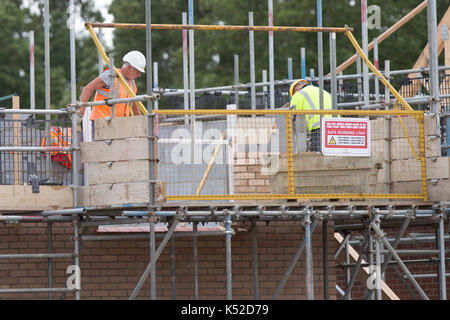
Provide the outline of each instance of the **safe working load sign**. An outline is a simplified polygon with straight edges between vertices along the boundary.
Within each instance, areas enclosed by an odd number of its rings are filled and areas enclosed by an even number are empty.
[[[370,123],[369,119],[351,118],[327,118],[323,117],[321,128],[325,128],[321,132],[321,147],[323,155],[336,156],[370,156]]]

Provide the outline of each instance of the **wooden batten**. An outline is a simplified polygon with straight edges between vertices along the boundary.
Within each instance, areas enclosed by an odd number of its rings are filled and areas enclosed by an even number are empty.
[[[81,206],[105,207],[110,206],[130,204],[149,204],[149,194],[150,182],[134,182],[132,183],[101,184],[93,186],[86,186],[81,188],[80,199]],[[158,182],[155,186],[155,203],[162,203],[166,201],[166,186],[164,182]]]
[[[142,137],[148,137],[148,116],[135,116],[133,117],[117,117],[108,119],[104,118],[98,119],[95,120],[95,141],[103,140],[120,139]]]
[[[386,131],[385,126],[387,120],[383,119],[370,120],[371,132],[371,140],[384,140]],[[401,117],[404,126],[409,137],[420,137],[420,130],[419,124],[416,119],[412,116],[407,116],[405,117]],[[390,134],[391,138],[406,138],[405,132],[398,117],[394,116],[390,119],[391,125]],[[436,135],[436,119],[434,115],[425,115],[424,120],[424,132],[425,136]]]
[[[130,138],[126,139],[103,141],[85,142],[81,143],[81,162],[84,163],[100,162],[119,161],[150,159],[149,154],[149,143],[148,138]]]
[[[68,208],[73,208],[73,192],[70,186],[39,186],[39,193],[32,193],[32,185],[0,185],[0,211],[24,211],[31,210],[35,211],[46,210],[52,210]]]
[[[401,300],[388,285],[381,279],[381,288],[382,296],[384,300]],[[357,279],[363,286],[367,286],[367,282],[369,277],[369,267],[362,267],[358,269]],[[356,263],[359,257],[358,253],[350,244],[348,247],[349,256],[352,263]],[[344,238],[339,232],[334,233],[334,237],[338,246],[344,241]],[[336,259],[338,263],[344,264],[346,263],[344,254],[341,250],[341,252]],[[365,264],[367,263],[363,258],[361,263]]]
[[[88,163],[88,177],[89,185],[134,182],[143,182],[149,180],[149,170],[150,160],[131,160],[129,161],[116,161],[105,163],[106,162],[98,163]]]

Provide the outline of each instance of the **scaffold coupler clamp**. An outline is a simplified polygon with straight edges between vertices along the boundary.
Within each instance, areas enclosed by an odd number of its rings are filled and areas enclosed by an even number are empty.
[[[386,233],[381,230],[375,221],[372,221],[370,225],[370,232],[376,239],[381,241],[386,235]],[[375,228],[379,230],[379,233],[374,230]]]
[[[265,206],[258,206],[257,209],[259,215],[262,216],[264,215],[264,211],[266,210]]]
[[[440,202],[439,204],[433,204],[432,209],[434,210],[433,219],[436,222],[440,222],[438,221],[442,218],[445,218],[444,213],[444,209]]]
[[[313,212],[312,210],[312,214],[313,220],[322,221],[324,220],[323,214],[318,210],[314,210]]]
[[[348,208],[347,209],[349,212],[349,217],[352,218],[353,218],[355,209],[354,206],[355,205],[350,205],[346,207]]]
[[[187,217],[187,211],[188,211],[187,207],[179,207],[176,211],[176,216],[178,217],[178,221],[185,221]]]
[[[302,221],[302,225],[305,226],[307,225],[305,224],[311,224],[311,207],[307,206],[306,206],[303,211],[304,215]]]
[[[235,206],[234,205],[233,210],[235,217],[235,218],[237,221],[240,217],[240,214],[242,210],[242,207],[240,206]]]
[[[412,221],[415,220],[417,211],[417,207],[416,206],[412,206],[411,208],[407,210],[407,212],[406,217]]]
[[[224,209],[223,213],[225,217],[224,222],[226,230],[225,229],[225,234],[235,235],[234,229],[231,227],[232,221],[232,214],[233,212],[227,209]]]
[[[217,218],[215,214],[217,210],[217,207],[216,206],[212,206],[208,209],[210,209],[210,217],[211,221],[217,221]]]
[[[288,211],[287,207],[283,205],[284,206],[280,206],[279,210],[280,210],[282,218],[286,218],[287,216],[287,211]]]
[[[385,219],[389,219],[392,218],[393,214],[394,207],[393,205],[389,205],[386,207],[387,213],[385,216]]]
[[[328,220],[332,220],[333,214],[335,210],[335,207],[330,205],[328,205],[327,208],[328,213],[327,214],[327,218]],[[350,206],[348,207],[352,207],[354,206]]]

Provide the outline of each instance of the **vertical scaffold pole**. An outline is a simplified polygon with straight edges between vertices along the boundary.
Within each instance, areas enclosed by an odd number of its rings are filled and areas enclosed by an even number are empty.
[[[440,214],[439,217],[439,270],[439,279],[440,287],[439,285],[440,291],[440,299],[443,300],[447,300],[446,279],[446,268],[445,264],[446,262],[445,255],[444,222],[444,218],[443,214]]]
[[[305,241],[306,263],[306,300],[314,300],[314,286],[313,263],[312,253],[311,236],[311,214],[308,209],[304,217],[305,231]]]
[[[385,120],[385,141],[384,145],[385,161],[385,193],[389,195],[391,188],[390,186],[391,184],[391,141],[390,137],[391,133],[391,116],[388,115],[384,116]],[[386,105],[384,110],[390,110],[389,102],[390,104],[390,93],[389,89],[385,86],[385,93],[384,98]],[[385,59],[385,76],[388,82],[390,80],[390,61]]]
[[[375,246],[376,244],[376,276],[375,280],[376,288],[376,300],[382,300],[381,279],[382,279],[381,266],[381,241],[377,236],[375,240],[376,241]],[[375,222],[378,227],[380,226],[380,220],[378,215],[377,214],[373,217]]]
[[[256,109],[256,102],[255,71],[255,62],[254,41],[254,32],[253,30],[249,30],[249,46],[250,68],[250,72],[251,94],[251,109],[254,110]],[[249,26],[252,27],[254,23],[253,20],[253,12],[249,12],[248,15],[249,22]]]
[[[194,45],[194,30],[189,30],[189,64],[190,86],[190,109],[195,111],[195,68]],[[189,25],[194,25],[194,7],[193,0],[188,0],[188,5]]]
[[[234,54],[234,73],[235,97],[235,104],[237,109],[239,109],[239,86],[238,88],[239,82],[239,56],[236,54]]]
[[[362,48],[365,56],[368,57],[368,36],[367,13],[367,0],[361,0],[361,10],[362,32]],[[364,107],[368,107],[370,103],[369,100],[369,87],[368,66],[364,62],[363,67],[363,91]]]
[[[267,87],[265,86],[262,87],[263,92],[264,108],[264,109],[268,109],[267,94]],[[267,82],[267,70],[262,70],[262,82],[265,83]]]
[[[378,44],[378,38],[374,38],[373,42],[374,44],[374,53],[373,51],[374,57],[374,65],[377,70],[379,70],[379,63]],[[375,98],[376,103],[379,103],[379,81],[378,77],[375,76],[374,80]]]
[[[176,266],[175,247],[175,237],[172,237],[170,240],[171,244],[170,251],[171,271],[171,294],[172,300],[176,300]]]
[[[440,113],[439,90],[439,80],[438,61],[437,38],[437,11],[436,0],[428,0],[427,6],[428,28],[429,50],[430,79],[430,93],[431,99],[430,108],[431,112],[436,113],[436,134],[440,137]],[[441,151],[439,148],[439,157]]]
[[[155,227],[155,217],[153,212],[149,212],[150,241],[150,260],[151,264],[150,271],[150,299],[152,300],[156,300],[156,250]]]
[[[30,109],[34,110],[35,108],[35,64],[34,43],[34,31],[30,31],[30,82]]]
[[[269,31],[269,74],[270,84],[269,88],[270,92],[270,109],[275,109],[275,103],[274,72],[274,33],[273,31]],[[268,0],[268,24],[271,28],[273,25],[273,0]]]
[[[330,58],[331,80],[331,87],[332,105],[332,109],[337,109],[337,102],[338,104],[337,95],[337,82],[336,61],[336,33],[333,32],[329,34],[330,40]]]
[[[346,289],[348,297],[347,298],[351,299],[351,293],[350,295],[351,290],[350,286],[351,278],[351,272],[349,268],[347,268],[346,273]],[[350,263],[349,244],[348,239],[345,243],[345,263],[348,264]],[[346,237],[347,239],[347,235],[350,239],[350,234],[347,234]],[[346,298],[344,295],[344,299]]]
[[[193,222],[193,233],[194,231],[193,238],[193,245],[194,265],[194,300],[198,300],[199,295],[198,276],[198,239],[197,235],[198,227],[198,222]]]
[[[112,56],[110,57],[109,58],[109,66],[110,76],[109,74],[110,80],[110,88],[111,96],[113,99],[117,98],[117,96],[118,92],[116,91],[115,80],[114,64],[114,60]],[[115,105],[116,104],[112,104],[111,109],[111,118],[113,118],[116,116]]]
[[[153,62],[153,87],[155,90],[159,88],[158,77],[158,62]],[[157,110],[159,109],[159,104],[157,100],[154,103],[154,109]]]
[[[45,0],[44,5],[44,51],[45,77],[45,109],[50,110],[51,101],[50,100],[50,39],[49,30],[50,26],[49,17],[49,0]],[[46,138],[46,146],[50,146],[50,120],[51,118],[49,114],[46,114],[45,118],[46,126],[45,124]],[[48,152],[46,155],[46,177],[51,179],[50,172],[50,155]]]
[[[257,226],[255,221],[253,220],[251,223],[251,228],[252,250],[253,272],[253,276],[254,300],[259,300],[259,276],[258,255],[258,247],[257,230]]]
[[[188,51],[187,30],[183,28],[182,32],[182,36],[183,58],[183,76],[184,98],[184,110],[189,110],[189,86],[188,55]],[[187,13],[183,11],[182,16],[182,24],[185,25],[187,24]],[[188,115],[185,115],[185,125],[189,124],[188,123]]]
[[[319,84],[319,90],[320,88],[319,100],[320,110],[324,110],[324,102],[323,91],[324,87],[323,72],[323,34],[322,32],[318,32],[318,62]],[[322,27],[322,0],[317,0],[317,25],[318,27]],[[321,118],[322,120],[322,116],[321,114]]]
[[[188,30],[189,46],[189,74],[190,96],[190,110],[196,110],[195,101],[195,61],[194,38],[194,30]],[[195,115],[192,115],[190,121],[191,119],[191,163],[195,163],[195,138],[196,134]],[[188,0],[188,24],[193,26],[194,22],[194,5],[193,0]]]
[[[75,267],[76,283],[79,284],[81,280],[80,277],[81,276],[80,271],[80,266],[79,257],[80,253],[79,238],[79,230],[78,215],[77,213],[73,213],[73,217],[74,239],[74,261]],[[81,288],[76,288],[75,294],[75,298],[76,300],[80,300],[80,293]]]
[[[278,298],[286,283],[293,271],[302,253],[306,246],[306,237],[305,237],[300,245],[297,250],[291,262],[283,276],[282,280],[280,282],[274,294],[272,299],[274,300],[278,299]],[[317,226],[318,222],[319,221],[315,218],[310,227],[310,234],[312,234]]]
[[[306,79],[306,63],[305,48],[302,47],[300,51],[301,53],[301,77],[302,79]]]
[[[77,99],[76,96],[76,58],[75,35],[75,9],[74,0],[70,0],[69,4],[70,14],[70,55],[71,77],[71,103],[75,103]]]
[[[363,99],[363,92],[361,76],[362,71],[361,70],[361,66],[362,60],[361,62],[361,57],[358,52],[356,53],[357,57],[356,62],[357,76],[358,74],[357,82],[358,100],[358,102],[361,102]],[[360,109],[360,105],[359,107],[358,105],[356,109]]]
[[[420,295],[424,300],[429,300],[428,296],[427,296],[423,290],[417,282],[414,277],[411,273],[407,268],[401,259],[392,247],[389,242],[386,238],[385,235],[376,224],[372,222],[370,226],[373,231],[378,238],[383,242],[386,248],[392,255],[394,259],[411,282]]]
[[[328,219],[324,219],[322,223],[322,230],[323,252],[323,280],[324,296],[324,300],[329,300],[328,285]]]
[[[288,67],[288,80],[292,80],[293,78],[293,71],[292,58],[290,57],[289,56],[287,65]]]
[[[150,277],[151,285],[150,292],[151,300],[156,300],[156,265],[155,236],[155,221],[154,212],[155,190],[156,177],[155,172],[155,148],[154,144],[155,142],[154,135],[155,137],[154,122],[155,120],[152,113],[152,100],[147,100],[148,120],[148,133],[150,137],[148,140],[149,142],[149,156],[151,157],[151,161],[149,161],[149,206],[150,238],[150,262],[152,262],[150,270]],[[152,56],[151,33],[151,0],[146,0],[145,4],[146,14],[146,70],[147,94],[152,96]]]
[[[53,223],[49,222],[47,222],[47,244],[48,252],[49,254],[53,253],[53,244],[52,240],[53,236],[52,229],[53,231]],[[48,286],[49,288],[53,288],[53,265],[52,258],[48,258],[47,260],[48,266]],[[49,291],[48,295],[48,299],[51,300],[53,299],[53,293]]]
[[[103,59],[99,51],[98,54],[98,73],[99,75],[103,73],[103,69],[104,63]],[[103,29],[101,28],[99,28],[98,33],[98,38],[101,44],[103,41]]]
[[[369,253],[369,277],[374,277],[374,256],[373,251],[374,253],[373,242],[373,237],[370,233],[368,236],[369,242],[369,247],[368,245]],[[369,293],[368,297],[370,300],[374,300],[375,298],[375,294],[373,290],[374,289],[369,289],[370,295]]]
[[[232,259],[231,250],[231,239],[232,235],[231,226],[231,215],[232,214],[228,213],[225,218],[226,234],[226,271],[227,275],[226,276],[227,280],[226,291],[226,299],[228,300],[232,300],[232,264],[231,257]]]

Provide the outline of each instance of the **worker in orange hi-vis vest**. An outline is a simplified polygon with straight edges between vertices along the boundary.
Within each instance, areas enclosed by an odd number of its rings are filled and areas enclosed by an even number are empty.
[[[71,128],[64,128],[55,126],[51,126],[49,134],[49,141],[48,145],[51,147],[70,147],[71,143]],[[68,169],[71,169],[71,153],[67,151],[53,150],[49,152],[52,161],[58,162],[62,165]],[[42,147],[47,147],[45,135],[42,139],[41,144]]]
[[[140,77],[141,73],[145,73],[146,59],[144,55],[138,51],[129,51],[123,58],[124,63],[118,71],[120,72],[129,86],[134,92],[136,95],[137,89],[134,79]],[[110,72],[107,68],[103,73],[93,80],[83,88],[80,99],[81,102],[88,102],[93,92],[95,91],[95,96],[94,101],[99,101],[112,98],[110,87]],[[111,116],[111,107],[107,105],[93,106],[90,120],[95,121],[95,119],[103,118]],[[119,117],[128,116],[130,115],[130,104],[124,103],[115,104],[115,116]],[[130,97],[125,87],[121,85],[119,80],[116,76],[115,81],[115,92],[118,93],[115,97],[122,98]],[[133,102],[131,105],[133,115],[142,115],[137,105]],[[79,110],[82,117],[83,117],[85,110],[84,106]]]

